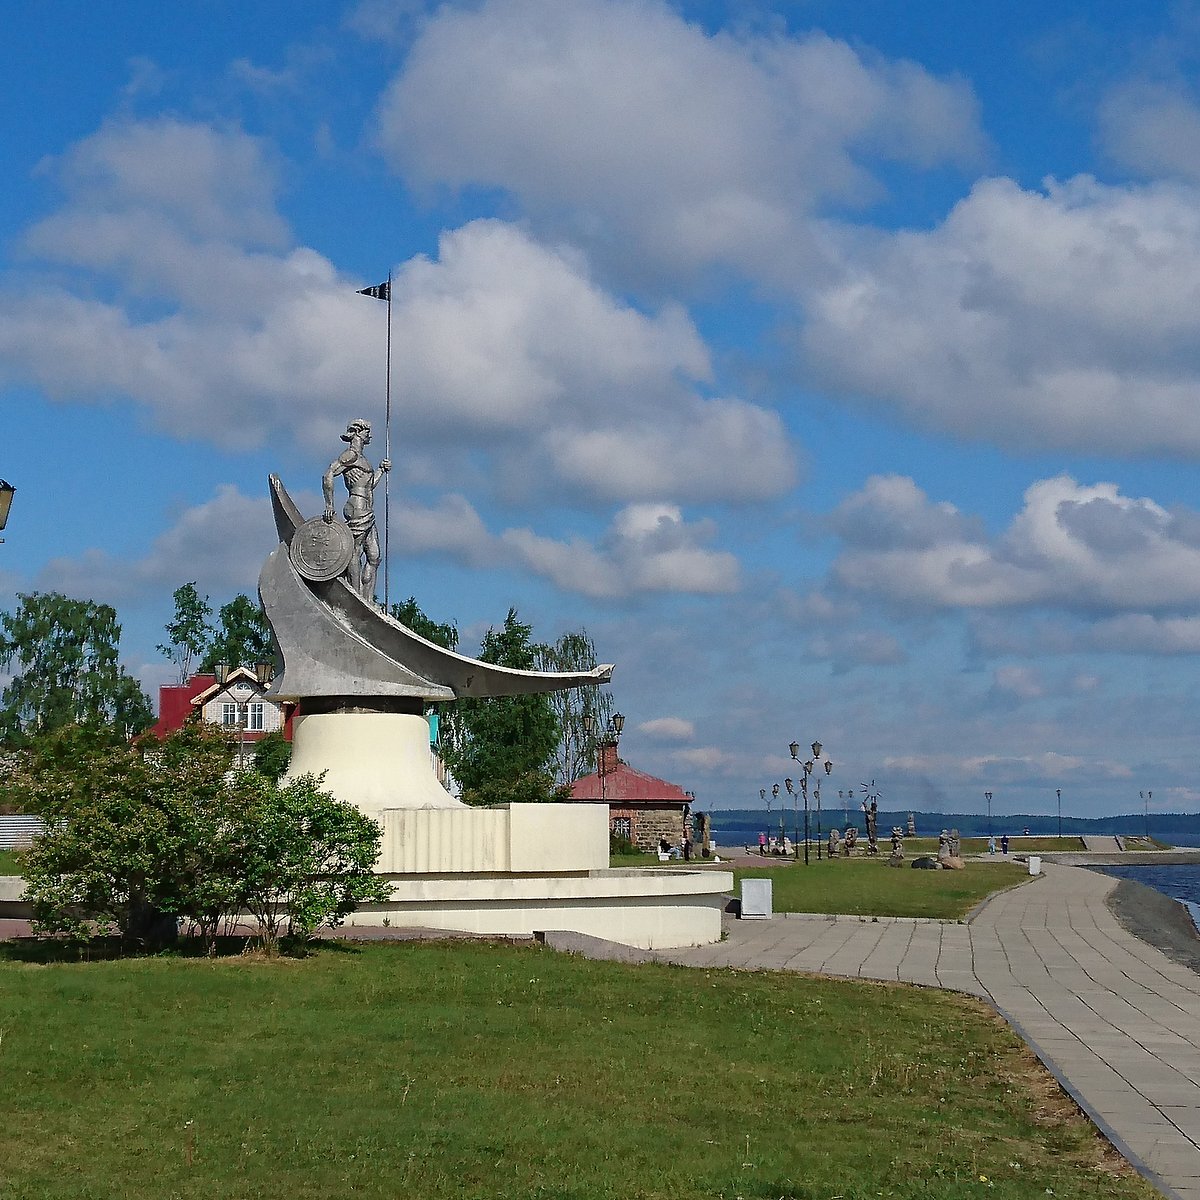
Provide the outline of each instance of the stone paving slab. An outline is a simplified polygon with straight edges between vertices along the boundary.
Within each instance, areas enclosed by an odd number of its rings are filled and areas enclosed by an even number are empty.
[[[989,899],[967,924],[893,918],[831,918],[817,914],[790,914],[760,923],[730,921],[726,940],[712,947],[657,952],[658,960],[693,966],[780,969],[843,977],[891,981],[955,990],[985,998],[1001,1012],[1114,1144],[1164,1194],[1184,1200],[1200,1200],[1200,1020],[1200,977],[1125,931],[1104,903],[1118,881],[1080,868],[1047,863],[1042,877]]]

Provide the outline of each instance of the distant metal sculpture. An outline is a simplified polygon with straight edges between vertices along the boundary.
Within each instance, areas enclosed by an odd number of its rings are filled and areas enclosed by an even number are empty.
[[[343,705],[377,704],[392,710],[399,701],[419,714],[423,702],[452,700],[463,696],[490,697],[540,693],[609,682],[613,668],[610,664],[580,672],[538,672],[509,668],[472,659],[431,643],[386,614],[352,585],[352,578],[333,569],[338,551],[336,532],[326,547],[310,540],[313,526],[325,524],[322,517],[307,522],[277,477],[270,476],[271,494],[280,544],[264,564],[258,587],[279,655],[271,696],[291,700],[320,698]],[[335,519],[325,531],[343,530],[348,541],[350,533]]]
[[[378,470],[374,470],[363,452],[371,437],[371,425],[368,420],[360,418],[349,422],[346,432],[340,437],[350,445],[330,465],[323,476],[323,492],[325,504],[324,523],[331,526],[334,522],[334,479],[340,475],[344,480],[348,496],[343,512],[353,538],[354,550],[349,565],[349,585],[367,601],[374,601],[376,576],[381,557],[379,539],[374,510],[374,490],[392,467],[387,457],[381,461]]]

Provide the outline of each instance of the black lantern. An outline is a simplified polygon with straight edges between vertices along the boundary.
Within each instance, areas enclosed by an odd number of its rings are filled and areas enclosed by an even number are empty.
[[[0,478],[0,532],[5,528],[11,507],[13,497],[15,492],[15,488]]]

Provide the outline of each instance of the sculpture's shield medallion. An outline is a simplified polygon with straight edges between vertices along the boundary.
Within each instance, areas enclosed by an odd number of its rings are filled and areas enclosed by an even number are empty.
[[[316,582],[327,581],[345,573],[349,567],[355,550],[353,535],[347,525],[337,520],[327,524],[320,516],[307,521],[296,529],[290,545],[290,558],[296,570],[303,578]]]

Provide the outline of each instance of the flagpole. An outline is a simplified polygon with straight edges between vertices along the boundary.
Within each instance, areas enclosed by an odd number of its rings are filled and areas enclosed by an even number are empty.
[[[390,461],[390,426],[391,410],[390,387],[392,311],[391,287],[393,274],[389,271],[387,290],[387,329],[386,352],[385,393],[385,457]],[[390,469],[385,475],[384,536],[384,611],[390,612],[389,593],[390,559]]]

